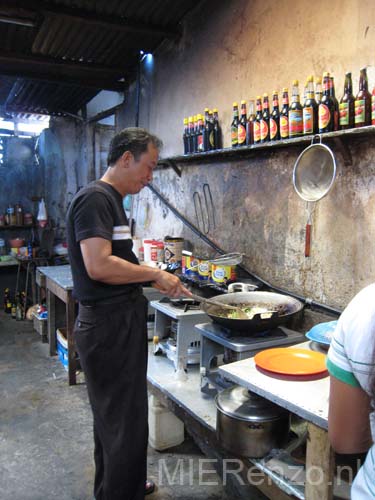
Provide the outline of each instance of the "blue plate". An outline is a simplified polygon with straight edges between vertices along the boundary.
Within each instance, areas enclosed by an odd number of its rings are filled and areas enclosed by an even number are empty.
[[[331,342],[332,335],[338,322],[337,320],[333,321],[317,324],[306,333],[306,337],[310,340],[314,341],[325,346],[329,346]]]

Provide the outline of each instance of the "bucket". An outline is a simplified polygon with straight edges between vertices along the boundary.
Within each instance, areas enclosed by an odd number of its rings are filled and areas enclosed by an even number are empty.
[[[166,237],[164,241],[164,255],[165,263],[182,262],[182,252],[184,240],[183,238]]]
[[[212,263],[211,274],[211,281],[215,283],[224,284],[229,280],[235,280],[236,278],[236,274],[235,270],[236,266],[232,265],[228,266],[229,265],[213,264]]]
[[[184,440],[184,423],[176,417],[172,412],[163,406],[155,396],[151,395],[149,399],[149,445],[156,450],[164,450],[181,444]]]

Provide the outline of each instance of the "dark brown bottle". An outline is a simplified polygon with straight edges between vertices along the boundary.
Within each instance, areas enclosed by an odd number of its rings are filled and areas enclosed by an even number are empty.
[[[335,95],[334,76],[329,79],[331,80],[330,85],[330,94],[334,104],[334,131],[337,131],[339,128],[339,104]]]
[[[330,88],[331,85],[330,80],[330,76],[328,72],[323,73],[323,94],[322,99],[319,105],[318,111],[319,129],[319,133],[331,132],[334,128],[334,103],[331,97],[331,93]]]
[[[265,93],[263,96],[263,106],[262,117],[260,123],[260,142],[263,143],[269,141],[270,137],[269,126],[270,115],[269,108],[269,101],[268,94]]]
[[[288,88],[283,88],[282,103],[282,108],[280,114],[279,129],[280,127],[280,138],[283,139],[287,139],[289,136],[289,105]]]
[[[247,118],[246,101],[242,99],[241,104],[241,111],[240,118],[238,124],[238,146],[245,146],[246,144],[246,130]]]
[[[256,101],[256,114],[254,124],[254,144],[256,144],[260,142],[260,125],[262,117],[262,101],[261,96],[257,96]]]
[[[318,106],[315,100],[314,95],[314,89],[313,76],[309,76],[307,82],[307,87],[306,98],[303,109],[303,131],[304,135],[315,134],[318,130]]]
[[[275,141],[280,139],[280,135],[279,124],[280,118],[279,105],[278,92],[274,90],[273,92],[273,96],[272,101],[273,107],[269,122],[270,136],[270,141]]]
[[[238,129],[239,119],[238,106],[237,102],[233,102],[233,119],[231,125],[231,146],[233,147],[237,147],[238,145]]]
[[[254,131],[255,111],[255,105],[254,100],[250,100],[249,103],[249,114],[247,122],[246,137],[246,144],[251,146],[254,142]]]
[[[189,116],[188,121],[188,153],[190,154],[194,152],[194,127],[193,116]]]
[[[302,107],[300,103],[299,88],[299,84],[298,80],[294,80],[292,90],[292,102],[289,108],[289,137],[292,138],[301,136],[303,133],[303,116]]]
[[[368,90],[367,72],[365,67],[360,70],[359,91],[355,100],[355,126],[356,128],[364,126],[371,125],[371,95]]]
[[[222,133],[218,117],[218,109],[214,107],[212,121],[213,119],[213,138],[211,142],[211,137],[212,133],[210,136],[210,148],[215,149],[222,149]]]
[[[209,109],[205,107],[204,114],[204,118],[203,139],[203,150],[207,152],[210,148],[209,143],[209,137],[211,129],[211,126],[209,118]]]
[[[354,128],[354,105],[355,99],[352,90],[352,76],[350,72],[345,74],[344,93],[340,101],[339,108],[339,128],[342,130]]]
[[[320,102],[321,102],[323,93],[322,92],[322,81],[321,77],[316,77],[315,82],[315,100],[318,106],[319,106]]]
[[[183,137],[184,150],[184,154],[188,154],[189,150],[188,149],[188,139],[189,141],[188,134],[188,118],[184,118],[183,121],[184,126]]]

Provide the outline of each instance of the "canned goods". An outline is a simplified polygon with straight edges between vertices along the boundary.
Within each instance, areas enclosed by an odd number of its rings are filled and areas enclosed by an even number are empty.
[[[164,240],[164,257],[166,263],[181,262],[182,260],[182,251],[184,240],[183,238],[166,237]]]
[[[228,266],[217,264],[212,264],[211,273],[211,281],[215,283],[224,284],[229,280],[235,280],[236,278],[235,266]]]
[[[201,281],[205,281],[209,280],[210,274],[210,262],[206,259],[198,259],[198,272],[199,278]]]

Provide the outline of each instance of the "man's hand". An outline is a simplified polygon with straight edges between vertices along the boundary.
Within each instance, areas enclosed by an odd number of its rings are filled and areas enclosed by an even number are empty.
[[[182,284],[178,277],[164,271],[160,271],[157,277],[152,285],[162,293],[172,298],[177,298],[183,295],[189,297],[191,296],[191,292],[185,287]]]

